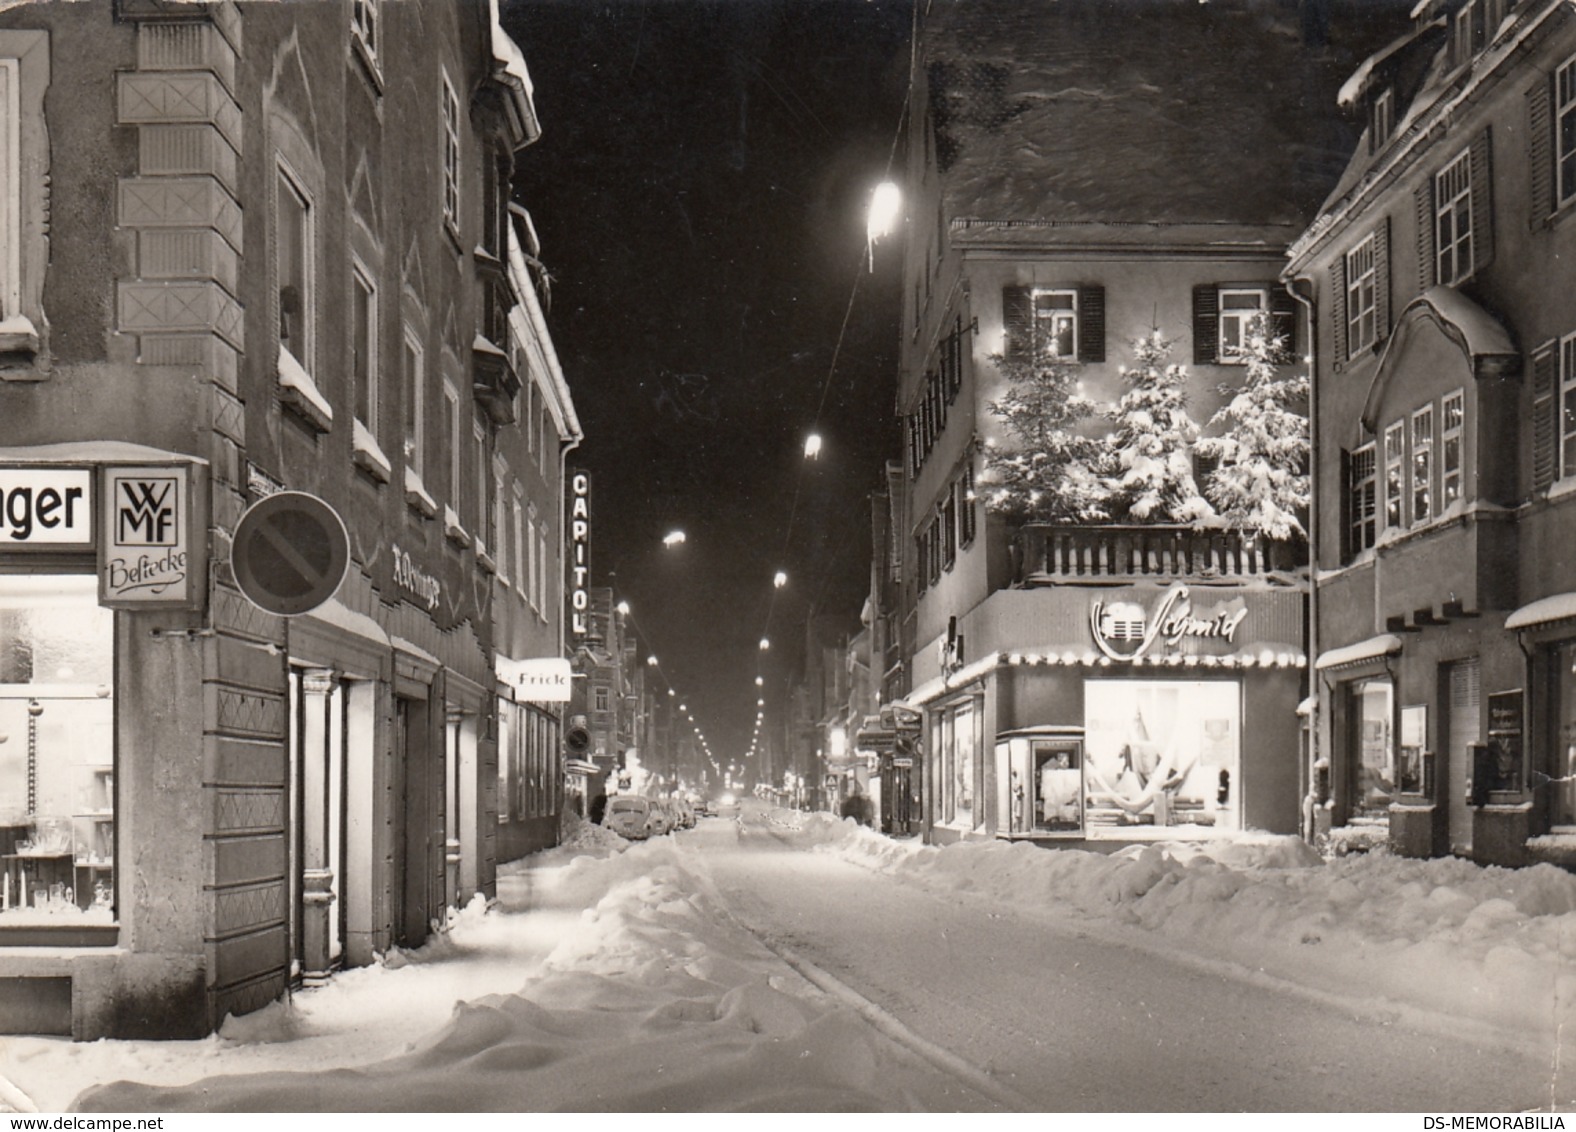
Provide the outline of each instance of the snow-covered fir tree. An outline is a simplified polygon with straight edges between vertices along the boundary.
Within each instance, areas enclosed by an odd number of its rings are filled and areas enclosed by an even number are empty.
[[[1110,437],[1103,473],[1110,515],[1118,521],[1198,523],[1213,516],[1213,509],[1200,492],[1193,476],[1192,454],[1201,432],[1186,410],[1186,369],[1179,364],[1166,364],[1174,343],[1156,330],[1133,341],[1134,364],[1122,371],[1129,388],[1107,415],[1116,425]]]
[[[1012,521],[1075,522],[1101,518],[1103,488],[1092,466],[1098,456],[1094,440],[1078,432],[1078,425],[1092,415],[1095,406],[1078,389],[1079,364],[1060,356],[1053,346],[1036,349],[1021,356],[992,355],[991,360],[1009,383],[1004,397],[989,404],[1011,438],[1010,443],[987,446],[981,482],[986,507]]]
[[[1247,366],[1244,384],[1214,417],[1210,426],[1222,428],[1222,435],[1200,441],[1199,452],[1219,462],[1204,488],[1220,515],[1233,526],[1259,532],[1271,539],[1283,540],[1307,535],[1300,517],[1310,504],[1309,456],[1308,385],[1307,376],[1279,369],[1291,361],[1284,335],[1277,334],[1268,315],[1261,311],[1249,320],[1242,347],[1235,351]]]

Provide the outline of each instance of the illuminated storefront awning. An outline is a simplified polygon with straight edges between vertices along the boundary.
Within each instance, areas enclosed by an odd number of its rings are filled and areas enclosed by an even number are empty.
[[[1510,631],[1517,631],[1563,620],[1576,619],[1576,592],[1566,592],[1537,600],[1515,610],[1506,620],[1505,628]]]
[[[1390,655],[1400,654],[1403,643],[1398,636],[1391,634],[1382,634],[1357,643],[1326,651],[1319,656],[1314,665],[1316,670],[1325,671],[1344,667]]]

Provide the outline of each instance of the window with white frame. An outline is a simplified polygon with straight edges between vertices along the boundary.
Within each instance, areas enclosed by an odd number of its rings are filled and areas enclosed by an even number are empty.
[[[457,513],[459,509],[462,478],[462,421],[458,391],[449,379],[445,379],[442,384],[442,408],[443,412],[442,431],[448,450],[448,459],[445,471],[447,496],[450,505]]]
[[[1345,263],[1347,328],[1347,354],[1352,355],[1374,344],[1376,333],[1376,269],[1375,238],[1371,233],[1355,248],[1347,254]]]
[[[1434,410],[1432,404],[1414,411],[1411,421],[1411,524],[1415,526],[1429,522],[1435,516],[1433,482],[1434,460]]]
[[[1044,353],[1054,352],[1058,357],[1071,360],[1077,358],[1077,292],[1073,290],[1036,290],[1033,294],[1034,342],[1037,350]]]
[[[20,149],[19,138],[21,127],[20,100],[20,66],[17,59],[0,57],[0,321],[21,314],[21,228],[20,219],[22,208]]]
[[[1352,555],[1375,546],[1377,535],[1377,457],[1375,444],[1370,443],[1351,452],[1349,467],[1349,545]]]
[[[522,598],[528,598],[528,564],[526,550],[527,535],[524,524],[524,508],[520,485],[515,484],[515,498],[512,505],[514,546],[512,554],[517,574],[515,579]]]
[[[1462,488],[1464,445],[1464,391],[1458,391],[1444,397],[1441,406],[1441,425],[1440,436],[1441,458],[1441,508],[1448,508],[1462,497]]]
[[[1387,427],[1384,434],[1384,470],[1385,526],[1389,528],[1400,528],[1404,526],[1403,511],[1405,445],[1405,428],[1398,420]]]
[[[491,513],[488,504],[487,491],[489,479],[489,455],[487,449],[487,429],[479,414],[471,423],[474,443],[474,472],[475,494],[474,529],[488,548],[494,547],[494,534],[490,529],[489,518]]]
[[[420,475],[423,463],[423,436],[425,389],[424,351],[413,330],[407,326],[403,341],[404,400],[403,417],[403,453],[406,465]]]
[[[356,418],[375,436],[378,426],[379,391],[378,385],[377,332],[378,308],[376,288],[368,271],[359,262],[352,265],[352,303],[351,320],[352,374],[354,389]]]
[[[522,587],[522,594],[530,605],[536,606],[538,587],[537,577],[539,566],[537,559],[536,528],[536,511],[534,505],[528,505],[525,516],[525,522],[522,540],[526,564],[523,570]]]
[[[1387,142],[1394,132],[1395,120],[1395,105],[1393,89],[1385,88],[1376,95],[1372,104],[1370,138],[1370,151],[1375,152]]]
[[[1219,315],[1219,341],[1218,358],[1221,363],[1244,363],[1242,351],[1246,345],[1249,325],[1254,315],[1268,309],[1268,294],[1261,288],[1222,288],[1220,292]]]
[[[1560,381],[1557,419],[1558,425],[1559,477],[1576,476],[1576,333],[1562,338],[1560,352]]]
[[[538,533],[538,559],[541,565],[538,576],[539,584],[537,607],[545,619],[549,607],[548,602],[550,590],[549,582],[551,574],[550,568],[553,564],[549,558],[548,524],[545,520],[540,526]]]
[[[1472,196],[1470,150],[1465,150],[1434,178],[1434,194],[1437,283],[1453,285],[1471,276],[1473,271]]]
[[[444,220],[453,231],[458,232],[460,225],[460,103],[447,73],[442,76],[441,111],[443,130],[443,172],[442,183]]]
[[[1557,168],[1556,205],[1563,205],[1576,197],[1576,57],[1562,65],[1556,72],[1555,87],[1555,137]]]
[[[46,341],[48,323],[43,310],[45,277],[48,263],[49,199],[49,135],[44,116],[44,99],[50,88],[51,60],[50,32],[44,30],[0,28],[0,350],[36,357]]]
[[[510,581],[509,560],[508,502],[504,466],[501,461],[495,459],[493,467],[493,519],[489,542],[495,557],[497,578],[506,584]]]
[[[312,276],[312,211],[309,197],[298,179],[281,162],[276,171],[276,254],[275,258],[280,344],[303,369],[311,373],[312,298],[310,289]]]
[[[378,64],[379,30],[381,15],[381,0],[351,0],[351,33],[353,41],[362,54],[365,61],[376,71]]]

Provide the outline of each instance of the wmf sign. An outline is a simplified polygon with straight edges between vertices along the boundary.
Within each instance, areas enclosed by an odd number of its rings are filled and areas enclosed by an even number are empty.
[[[104,508],[99,551],[100,600],[103,604],[136,608],[191,605],[196,599],[202,576],[200,556],[194,553],[191,465],[104,468],[100,499]]]

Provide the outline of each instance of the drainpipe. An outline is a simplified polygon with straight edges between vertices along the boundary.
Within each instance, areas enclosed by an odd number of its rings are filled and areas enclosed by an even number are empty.
[[[1299,768],[1299,781],[1305,798],[1311,797],[1316,779],[1314,768],[1321,750],[1321,734],[1331,717],[1330,692],[1320,696],[1320,682],[1314,674],[1313,666],[1318,656],[1318,589],[1316,578],[1318,568],[1319,460],[1319,430],[1316,391],[1317,372],[1316,357],[1316,310],[1312,280],[1305,277],[1294,277],[1285,281],[1286,291],[1306,311],[1307,341],[1306,361],[1309,383],[1308,406],[1309,425],[1310,495],[1308,523],[1309,583],[1307,652],[1310,676],[1309,691],[1316,699],[1308,756]],[[1319,800],[1315,798],[1309,812],[1307,839],[1312,839]],[[1305,282],[1310,292],[1305,296],[1297,287]],[[1334,775],[1330,779],[1332,796],[1334,791]]]

